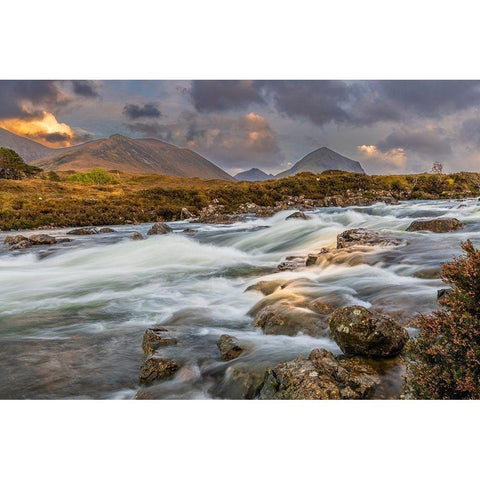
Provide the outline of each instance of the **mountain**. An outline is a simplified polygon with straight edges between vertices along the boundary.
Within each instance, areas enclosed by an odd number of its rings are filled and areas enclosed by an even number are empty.
[[[180,148],[156,139],[135,139],[117,134],[106,139],[102,139],[67,148],[34,161],[32,163],[46,170],[65,170],[86,171],[96,167],[100,167],[109,170],[118,170],[131,173],[152,173],[184,177],[197,177],[209,179],[219,179],[235,181],[230,175],[197,153],[188,149]]]
[[[305,156],[289,169],[276,175],[276,178],[284,178],[302,172],[320,173],[326,170],[339,170],[358,173],[365,173],[360,163],[343,156],[326,147],[321,147]]]
[[[15,151],[28,163],[36,159],[57,153],[57,149],[47,147],[36,142],[12,133],[0,127],[0,147],[4,147],[9,148]]]
[[[274,175],[268,174],[257,168],[251,168],[250,170],[241,172],[235,175],[234,178],[241,181],[261,181],[268,180],[274,178]]]

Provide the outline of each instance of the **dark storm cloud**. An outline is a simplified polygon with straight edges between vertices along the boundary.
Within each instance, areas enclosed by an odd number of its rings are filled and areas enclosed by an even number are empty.
[[[258,84],[254,81],[240,80],[209,80],[205,81],[201,80],[192,82],[191,93],[192,99],[196,110],[200,112],[214,112],[230,110],[247,107],[253,104],[260,104],[264,103]]]
[[[467,109],[480,103],[480,82],[474,81],[333,81],[329,80],[307,81],[288,80],[286,81],[192,81],[191,93],[195,109],[200,112],[209,112],[233,110],[269,102],[280,113],[294,119],[305,119],[320,127],[330,123],[348,126],[357,126],[370,125],[383,121],[405,121],[414,117],[423,117],[434,118],[442,115]]]
[[[454,112],[466,109],[472,106],[480,103],[480,81],[457,81],[447,80],[443,81],[435,80],[409,80],[407,81],[377,81],[371,82],[371,86],[384,98],[394,102],[401,108],[422,115],[433,117],[441,114]]]
[[[394,132],[377,144],[378,148],[383,151],[399,148],[422,155],[429,156],[439,156],[451,154],[452,150],[450,143],[444,136],[444,131],[433,128],[424,130],[416,131],[403,130]]]
[[[133,132],[138,133],[145,137],[152,137],[161,139],[167,141],[171,141],[173,133],[170,127],[163,125],[159,124],[156,122],[151,123],[143,122],[134,122],[126,124],[126,127]]]
[[[123,110],[123,114],[133,121],[139,118],[158,118],[162,116],[162,114],[157,105],[153,103],[147,103],[142,106],[135,104],[126,104]]]
[[[65,105],[68,100],[55,81],[43,80],[23,80],[19,81],[13,80],[2,80],[0,83],[0,118],[29,118],[36,117],[41,115],[41,106]],[[30,104],[28,109],[24,108],[26,102]]]
[[[50,133],[38,135],[37,139],[38,138],[40,138],[50,143],[62,143],[64,142],[73,140],[74,137],[66,133],[62,133],[56,132],[54,133]]]
[[[72,80],[72,84],[74,93],[79,96],[95,98],[99,96],[97,86],[95,82],[87,80]]]

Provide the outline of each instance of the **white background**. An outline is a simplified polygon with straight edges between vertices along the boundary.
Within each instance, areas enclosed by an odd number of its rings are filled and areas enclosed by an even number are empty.
[[[294,79],[480,79],[478,55],[478,15],[474,2],[380,1],[237,1],[118,1],[84,0],[80,2],[26,0],[0,3],[0,77],[6,79],[214,79],[218,78],[251,79],[267,78]],[[332,402],[162,401],[152,402],[88,401],[1,401],[0,470],[4,479],[189,478],[262,479],[347,478],[364,479],[470,478],[478,476],[479,402],[408,402],[404,401]]]

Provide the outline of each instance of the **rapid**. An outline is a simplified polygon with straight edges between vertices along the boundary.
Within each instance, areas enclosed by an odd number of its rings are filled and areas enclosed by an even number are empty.
[[[384,311],[405,325],[419,313],[427,313],[436,308],[436,293],[443,285],[438,276],[440,265],[461,253],[460,243],[469,237],[476,246],[480,245],[480,202],[473,200],[405,201],[397,205],[376,204],[368,207],[324,208],[306,212],[310,219],[284,220],[293,211],[283,211],[270,218],[249,217],[246,221],[228,225],[208,225],[183,222],[170,222],[174,233],[149,237],[141,241],[133,241],[128,238],[135,230],[145,235],[150,225],[114,226],[115,233],[77,237],[71,242],[12,252],[3,244],[4,232],[0,236],[0,398],[66,398],[131,399],[137,395],[139,370],[144,358],[141,345],[145,329],[154,325],[165,325],[178,340],[178,345],[165,347],[165,356],[179,358],[185,365],[172,379],[152,386],[156,398],[177,399],[224,398],[219,387],[232,365],[238,361],[259,372],[282,361],[308,354],[314,348],[324,348],[335,354],[341,353],[337,345],[327,337],[267,335],[252,326],[252,317],[246,313],[264,298],[259,292],[244,290],[261,280],[281,280],[289,283],[282,295],[293,301],[335,296],[345,305],[359,305]],[[288,256],[317,252],[323,247],[335,248],[337,233],[359,227],[389,233],[405,240],[401,246],[373,247],[361,257],[347,256],[339,261],[283,272],[276,272],[276,266]],[[448,233],[404,232],[415,218],[457,218],[467,224],[463,230]],[[221,362],[216,343],[221,334],[233,335],[249,347],[248,352],[232,362]],[[402,369],[397,365],[385,374],[391,378],[389,396],[400,395]],[[48,234],[65,235],[68,230],[48,230]],[[194,229],[194,233],[183,233],[184,228]]]

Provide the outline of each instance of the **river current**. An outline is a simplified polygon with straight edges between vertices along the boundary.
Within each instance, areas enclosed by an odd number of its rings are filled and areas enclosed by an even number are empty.
[[[325,348],[336,354],[342,353],[331,339],[299,336],[266,335],[251,325],[253,319],[246,313],[264,297],[258,292],[244,290],[259,281],[279,279],[290,282],[281,294],[294,302],[334,296],[345,305],[360,305],[384,311],[405,325],[419,313],[427,313],[436,308],[436,294],[443,284],[438,278],[439,265],[461,253],[460,243],[469,237],[478,248],[480,244],[480,202],[473,200],[405,202],[395,205],[376,204],[370,207],[324,208],[306,212],[311,219],[284,220],[293,211],[283,211],[270,218],[252,218],[230,225],[212,225],[171,222],[174,233],[149,237],[142,241],[133,241],[128,238],[135,230],[145,235],[150,225],[113,226],[115,233],[74,237],[72,242],[11,252],[5,244],[0,247],[0,398],[88,398],[131,399],[137,395],[139,369],[144,359],[141,344],[145,329],[153,325],[164,325],[180,342],[174,346],[163,347],[162,356],[179,359],[186,365],[170,380],[152,386],[155,398],[184,399],[224,398],[219,386],[237,361],[260,373],[267,367],[308,353],[314,348]],[[348,256],[339,261],[287,272],[276,272],[276,266],[288,256],[317,252],[323,247],[335,247],[337,234],[347,229],[360,227],[381,231],[405,240],[400,246],[370,248],[362,257]],[[466,224],[465,229],[450,233],[404,232],[415,218],[457,218]],[[232,362],[221,362],[216,343],[221,334],[233,335],[249,347],[248,352]],[[396,365],[384,373],[389,383],[385,397],[399,396],[402,368]],[[51,235],[65,235],[68,229],[44,231]],[[185,228],[193,229],[195,233],[184,233]],[[5,234],[0,234],[2,245]]]

